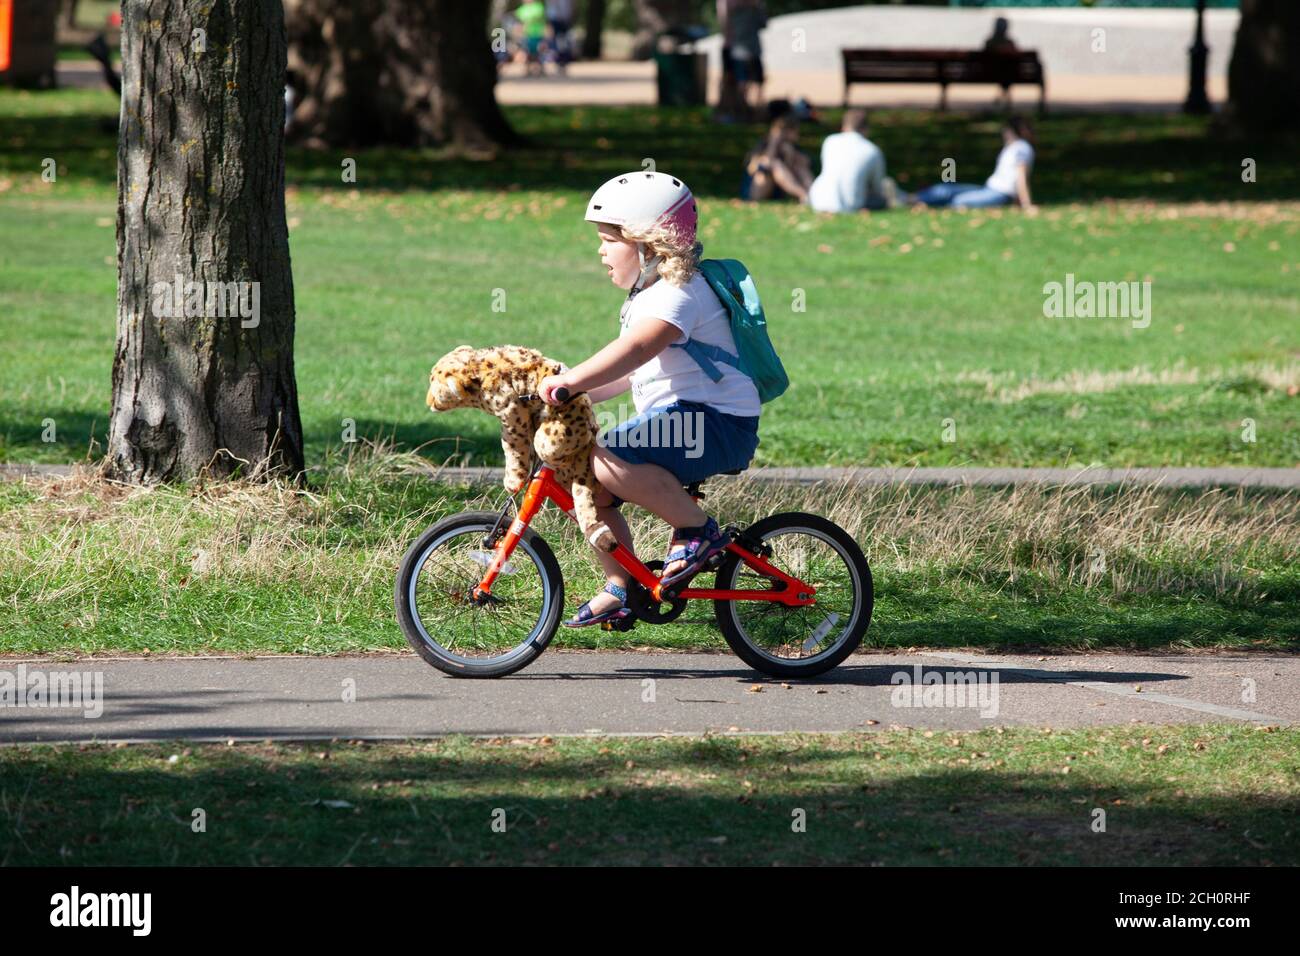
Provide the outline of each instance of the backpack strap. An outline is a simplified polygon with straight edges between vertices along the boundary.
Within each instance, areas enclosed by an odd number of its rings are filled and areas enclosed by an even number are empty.
[[[723,372],[716,367],[715,363],[723,363],[742,371],[740,357],[718,347],[689,338],[683,343],[675,343],[669,347],[683,348],[715,384],[723,377]],[[702,260],[699,265],[699,271],[718,298],[724,311],[730,316],[744,299],[734,279],[721,263],[715,260]]]
[[[740,370],[740,358],[720,347],[712,345],[688,338],[685,343],[675,343],[669,347],[683,348],[715,384],[723,377],[723,372],[716,367],[715,362],[721,362]]]

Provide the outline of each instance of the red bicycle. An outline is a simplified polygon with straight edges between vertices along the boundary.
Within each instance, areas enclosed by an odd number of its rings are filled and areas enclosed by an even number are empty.
[[[776,677],[812,677],[834,668],[859,646],[870,623],[874,601],[871,571],[860,546],[845,530],[819,515],[784,511],[744,528],[725,527],[730,542],[701,569],[714,574],[713,588],[691,587],[695,578],[664,589],[660,583],[661,560],[644,563],[620,543],[612,555],[632,576],[627,601],[631,616],[601,625],[604,629],[626,631],[639,622],[662,625],[678,618],[690,600],[712,600],[716,620],[730,648],[750,667]],[[529,525],[549,499],[576,522],[570,492],[555,481],[551,467],[538,463],[532,472],[519,506],[512,495],[500,512],[472,511],[448,517],[431,526],[410,546],[399,568],[395,595],[398,620],[408,642],[431,666],[456,677],[500,677],[525,668],[545,650],[559,627],[564,603],[564,576],[551,548]],[[697,499],[704,497],[698,482],[684,487]]]

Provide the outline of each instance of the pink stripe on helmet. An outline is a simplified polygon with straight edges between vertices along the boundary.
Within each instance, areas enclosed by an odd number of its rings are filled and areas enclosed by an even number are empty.
[[[685,241],[693,243],[695,239],[698,220],[698,211],[692,194],[688,191],[681,199],[666,211],[659,221],[668,225]]]

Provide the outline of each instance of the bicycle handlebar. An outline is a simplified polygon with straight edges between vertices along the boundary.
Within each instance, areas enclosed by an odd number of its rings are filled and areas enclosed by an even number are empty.
[[[571,393],[568,388],[562,386],[554,390],[554,394],[560,403],[565,403],[586,393],[581,391],[575,393]],[[541,396],[536,394],[527,394],[520,397],[524,400],[541,400]]]

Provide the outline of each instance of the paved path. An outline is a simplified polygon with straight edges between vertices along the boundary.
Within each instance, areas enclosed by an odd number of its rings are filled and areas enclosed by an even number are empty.
[[[1046,70],[1049,106],[1053,109],[1179,110],[1187,92],[1187,49],[1192,40],[1193,16],[1189,9],[1143,10],[1101,9],[951,9],[927,7],[868,6],[803,12],[773,18],[763,34],[767,97],[805,97],[818,106],[840,105],[843,93],[840,50],[847,47],[928,47],[979,48],[989,33],[995,16],[1007,16],[1011,35],[1022,48],[1038,50]],[[656,94],[653,63],[607,62],[575,65],[567,77],[528,78],[510,69],[497,88],[502,103],[655,103]],[[1239,17],[1237,10],[1213,10],[1206,13],[1207,40],[1210,50],[1208,93],[1215,103],[1226,99],[1226,70]],[[855,87],[852,100],[856,105],[934,108],[939,98],[935,85],[877,85]],[[996,91],[993,87],[956,85],[948,91],[953,108],[988,108]],[[720,68],[719,42],[715,36],[699,45],[709,55],[710,102],[716,102]],[[1012,94],[1016,104],[1036,104],[1037,89],[1017,86]],[[1104,30],[1105,52],[1094,51],[1094,31]]]
[[[1123,483],[1185,488],[1242,487],[1277,489],[1300,489],[1300,468],[1140,468],[1118,469],[1092,468],[883,468],[847,467],[757,467],[746,471],[742,480],[720,475],[708,480],[713,485],[734,480],[796,484],[810,484],[823,481],[884,485],[963,485],[1000,486],[1023,483],[1054,485],[1117,485]],[[499,484],[503,476],[501,467],[431,467],[421,472],[439,481]],[[0,464],[0,479],[17,479],[27,476],[65,476],[71,473],[71,466]]]
[[[653,105],[657,98],[654,63],[647,61],[599,61],[573,64],[566,76],[527,77],[515,66],[504,69],[497,87],[497,99],[504,105]],[[1048,70],[1048,107],[1055,111],[1177,111],[1186,95],[1186,77],[1180,74],[1158,75],[1121,74],[1093,75],[1054,74]],[[803,97],[819,107],[839,107],[843,93],[841,68],[832,69],[769,69],[765,91],[769,99]],[[935,109],[940,94],[936,84],[879,85],[855,87],[851,103],[865,107]],[[57,65],[60,86],[80,88],[100,88],[104,85],[97,65],[67,60]],[[948,99],[951,109],[990,109],[998,90],[992,86],[950,86]],[[1012,102],[1021,109],[1037,108],[1037,87],[1014,87]],[[1208,95],[1215,104],[1226,100],[1226,75],[1216,73],[1208,78]],[[710,103],[717,102],[718,70],[710,69]]]
[[[551,651],[512,678],[468,681],[446,677],[412,655],[321,658],[267,658],[85,659],[73,662],[0,660],[0,674],[29,685],[34,670],[102,674],[102,713],[96,718],[72,708],[0,707],[0,742],[404,738],[464,734],[494,736],[559,735],[638,735],[802,731],[873,731],[895,726],[959,730],[1018,725],[1060,728],[1140,723],[1171,724],[1225,721],[1271,726],[1300,723],[1300,656],[1196,655],[989,656],[956,652],[862,653],[816,681],[786,683],[761,677],[729,654]],[[923,680],[927,674],[972,676],[985,681],[982,698],[972,687],[964,704],[955,697],[938,706],[900,706],[927,701],[900,694],[899,674]],[[355,688],[355,701],[343,701],[347,687]]]
[[[980,48],[998,15],[1009,18],[1011,36],[1022,48],[1037,50],[1045,66],[1049,107],[1056,109],[1178,110],[1187,94],[1187,58],[1195,21],[1189,9],[961,9],[880,5],[801,12],[773,18],[762,36],[768,98],[803,96],[818,106],[839,106],[843,96],[841,49],[848,47],[923,47]],[[654,63],[610,62],[576,64],[566,77],[531,78],[508,68],[498,86],[498,99],[507,104],[612,103],[647,104],[656,102]],[[1207,92],[1214,103],[1226,99],[1226,72],[1239,17],[1237,10],[1211,10],[1206,15],[1206,39],[1210,49]],[[877,85],[855,87],[852,102],[858,106],[934,108],[938,101],[937,85]],[[952,108],[989,108],[995,87],[957,85],[948,90]],[[709,56],[709,102],[716,102],[720,68],[720,42],[716,35],[698,45]],[[1023,108],[1037,103],[1037,89],[1017,86],[1011,95]],[[1104,31],[1105,51],[1096,49],[1097,30]]]
[[[598,62],[574,64],[567,76],[526,77],[512,68],[504,72],[496,90],[499,102],[508,105],[650,105],[656,103],[655,68],[650,62]],[[1050,111],[1178,111],[1187,93],[1185,75],[1140,75],[1136,74],[1074,75],[1054,74],[1048,70],[1048,106]],[[818,107],[839,107],[843,95],[842,72],[838,66],[833,70],[770,69],[765,89],[768,99],[804,97]],[[873,108],[935,109],[939,99],[939,86],[920,84],[877,84],[854,87],[851,104]],[[949,88],[950,109],[992,109],[997,87],[956,85]],[[1014,106],[1028,111],[1037,107],[1037,87],[1018,86],[1011,91]],[[1226,76],[1216,73],[1208,78],[1207,92],[1214,104],[1227,100]],[[709,103],[716,103],[719,72],[710,69]]]

